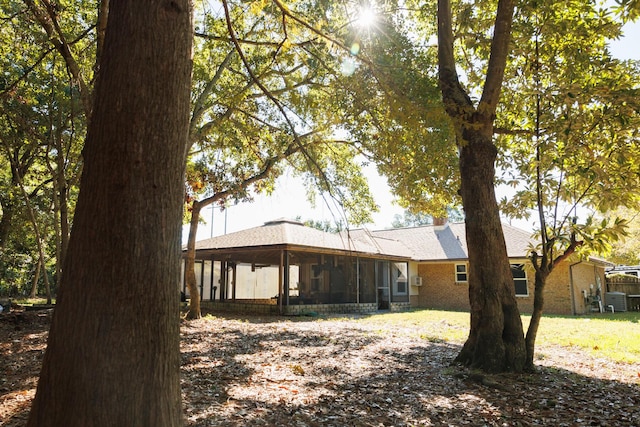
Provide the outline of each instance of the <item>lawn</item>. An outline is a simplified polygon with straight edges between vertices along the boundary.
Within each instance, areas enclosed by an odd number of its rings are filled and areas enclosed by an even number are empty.
[[[578,349],[596,357],[601,357],[616,362],[640,363],[640,312],[626,312],[622,313],[602,313],[580,316],[565,316],[543,315],[535,344],[541,348],[555,346]],[[358,320],[377,325],[382,332],[391,328],[397,331],[405,329],[407,333],[417,334],[421,338],[436,341],[442,341],[462,344],[466,340],[469,329],[469,313],[431,310],[415,310],[410,312],[379,314]],[[522,315],[522,320],[525,331],[529,324],[530,315]]]
[[[517,426],[580,426],[601,425],[640,426],[640,362],[638,358],[638,315],[634,313],[580,317],[544,317],[541,328],[535,374],[509,375],[482,375],[451,363],[459,351],[468,331],[468,313],[417,310],[411,312],[360,316],[322,317],[234,316],[218,313],[181,324],[181,376],[185,426],[364,426],[439,426],[456,425]],[[34,393],[50,318],[50,310],[0,316],[0,389],[0,426],[15,427],[24,425]],[[629,344],[603,340],[607,334],[620,338],[630,336]]]

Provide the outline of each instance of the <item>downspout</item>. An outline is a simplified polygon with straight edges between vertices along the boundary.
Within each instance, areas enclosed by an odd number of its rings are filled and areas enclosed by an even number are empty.
[[[582,261],[581,261],[574,263],[569,266],[570,274],[570,291],[572,310],[572,315],[576,315],[577,313],[575,298],[574,282],[573,275],[573,267],[582,263]]]

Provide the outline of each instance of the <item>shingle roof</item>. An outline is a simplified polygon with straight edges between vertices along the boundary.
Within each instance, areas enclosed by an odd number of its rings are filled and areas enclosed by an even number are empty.
[[[410,258],[411,252],[403,245],[398,242],[384,242],[377,244],[372,241],[350,239],[349,233],[342,233],[338,234],[325,232],[314,228],[304,226],[301,222],[287,219],[279,219],[268,222],[261,226],[203,240],[196,242],[196,250],[252,248],[283,245],[290,246],[314,248],[321,250],[327,250],[351,252],[366,254],[374,254]]]
[[[449,223],[444,226],[425,226],[371,231],[370,234],[377,238],[384,238],[401,242],[412,251],[412,258],[417,261],[463,260],[468,258],[467,245],[464,223]],[[525,258],[532,240],[529,232],[504,224],[503,228],[507,249],[507,253],[510,258]]]
[[[301,222],[285,219],[280,219],[268,222],[261,226],[196,242],[196,250],[253,248],[283,245],[369,254],[375,254],[406,258],[421,261],[463,260],[468,258],[464,223],[451,223],[444,226],[427,226],[371,231],[364,229],[351,230],[336,234],[304,226]],[[512,258],[525,258],[532,240],[529,232],[503,224],[508,256]]]

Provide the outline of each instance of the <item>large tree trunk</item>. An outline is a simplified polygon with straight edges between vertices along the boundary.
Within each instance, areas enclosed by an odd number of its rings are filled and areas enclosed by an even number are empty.
[[[508,53],[514,4],[514,0],[499,0],[496,15],[490,56],[487,67],[487,73],[481,99],[476,107],[458,79],[454,54],[454,43],[450,0],[438,0],[438,49],[439,81],[445,107],[457,130],[460,156],[461,196],[465,213],[466,231],[469,259],[469,294],[471,310],[471,327],[469,337],[455,361],[490,372],[521,371],[524,367],[526,355],[521,321],[515,298],[515,292],[494,190],[496,148],[492,141],[494,121],[501,90]]]
[[[525,351],[521,321],[515,297],[514,285],[507,254],[494,188],[494,164],[496,149],[490,140],[480,140],[476,134],[476,140],[462,147],[460,156],[461,192],[465,212],[466,234],[469,257],[469,295],[471,310],[471,327],[469,336],[456,361],[472,367],[491,372],[513,371],[518,372],[523,369],[525,360]]]
[[[79,197],[60,290],[36,394],[28,421],[28,426],[182,426],[179,372],[179,318],[178,291],[180,238],[186,144],[187,140],[191,62],[191,9],[188,0],[159,1],[145,0],[130,1],[112,0],[95,96],[95,104],[84,151],[84,166]]]

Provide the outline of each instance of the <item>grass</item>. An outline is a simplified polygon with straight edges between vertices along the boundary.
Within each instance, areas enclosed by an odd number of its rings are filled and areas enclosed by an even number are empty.
[[[608,313],[579,316],[561,316],[547,315],[542,318],[536,341],[536,348],[542,348],[546,346],[559,346],[567,348],[577,348],[598,357],[604,358],[614,362],[640,363],[640,312],[627,312],[623,313]],[[407,312],[378,314],[358,320],[378,326],[380,333],[384,333],[392,327],[396,330],[404,330],[408,334],[415,335],[432,342],[443,342],[462,343],[467,339],[469,328],[469,313],[463,312],[428,310],[415,310]],[[530,315],[522,315],[523,326],[526,332],[530,319]]]
[[[24,306],[42,305],[46,305],[47,304],[47,300],[46,298],[42,298],[36,297],[38,298],[24,298],[12,299],[12,304],[16,304]],[[52,299],[52,303],[55,304],[55,299],[56,298]]]

